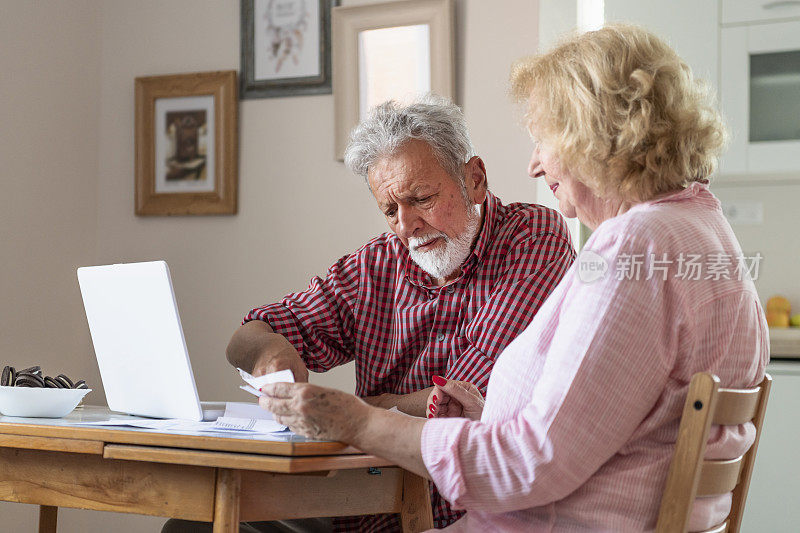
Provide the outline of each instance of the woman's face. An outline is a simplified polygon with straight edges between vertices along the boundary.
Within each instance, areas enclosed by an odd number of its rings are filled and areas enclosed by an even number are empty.
[[[556,153],[540,143],[536,143],[531,158],[528,169],[529,176],[533,178],[544,178],[559,203],[559,209],[566,218],[577,218],[588,227],[595,229],[602,221],[615,215],[615,211],[611,205],[594,194],[590,188],[574,177],[563,168]]]
[[[540,143],[536,143],[531,158],[528,169],[529,176],[533,178],[543,178],[559,202],[559,208],[566,217],[573,218],[577,216],[576,209],[576,204],[580,203],[588,190],[585,186],[563,169],[556,154]]]

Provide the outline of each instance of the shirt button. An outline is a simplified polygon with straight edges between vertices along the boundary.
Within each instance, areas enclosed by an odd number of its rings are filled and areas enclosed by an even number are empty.
[[[451,287],[447,289],[447,293],[449,294],[453,294],[455,291],[456,290],[452,287]]]
[[[437,337],[437,341],[441,342],[444,341],[445,337],[445,335],[441,333],[438,333],[436,339]]]

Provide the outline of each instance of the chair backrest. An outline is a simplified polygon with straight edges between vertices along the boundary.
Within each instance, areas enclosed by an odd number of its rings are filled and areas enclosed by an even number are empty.
[[[656,532],[661,533],[686,532],[693,503],[696,497],[718,495],[733,492],[732,508],[726,520],[704,533],[739,532],[740,525],[764,418],[772,378],[767,373],[759,386],[751,389],[720,389],[718,377],[710,373],[698,373],[693,376],[684,406],[674,455],[670,467],[665,490],[662,497]],[[743,456],[729,460],[704,460],[710,425],[739,425],[750,421],[754,423],[756,430],[755,441]]]

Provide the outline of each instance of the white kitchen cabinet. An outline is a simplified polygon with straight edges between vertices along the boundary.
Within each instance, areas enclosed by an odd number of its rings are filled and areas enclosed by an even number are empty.
[[[800,1],[796,0],[721,0],[721,24],[748,24],[756,22],[767,22],[796,17],[800,19]]]
[[[721,103],[731,134],[730,146],[721,161],[721,174],[773,174],[800,171],[800,20],[789,21],[726,27],[721,29],[720,80]]]
[[[718,3],[711,0],[671,0],[667,2],[634,0],[605,0],[605,22],[627,22],[645,27],[665,39],[690,66],[695,76],[709,81],[716,90],[717,84],[719,57],[718,42],[720,29]]]
[[[742,533],[782,532],[795,533],[800,523],[800,362],[787,362],[775,361],[769,365],[767,370],[773,377],[772,387],[743,519]]]

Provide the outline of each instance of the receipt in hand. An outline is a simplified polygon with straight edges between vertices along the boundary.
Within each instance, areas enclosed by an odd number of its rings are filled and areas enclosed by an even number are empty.
[[[287,369],[263,375],[264,376],[255,377],[240,368],[237,368],[242,378],[248,385],[242,385],[240,388],[258,397],[263,396],[259,389],[267,384],[282,382],[295,383],[292,371]]]

